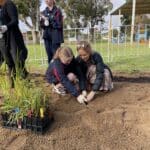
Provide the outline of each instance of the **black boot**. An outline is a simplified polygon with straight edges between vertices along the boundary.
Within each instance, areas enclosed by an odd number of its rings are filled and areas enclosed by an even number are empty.
[[[20,76],[22,79],[26,79],[29,73],[25,68],[22,70],[21,71]]]

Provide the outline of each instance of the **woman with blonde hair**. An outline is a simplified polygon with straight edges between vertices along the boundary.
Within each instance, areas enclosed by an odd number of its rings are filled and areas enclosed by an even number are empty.
[[[67,90],[70,94],[71,94],[76,97],[78,102],[80,103],[84,103],[86,100],[86,99],[83,94],[81,94],[79,93],[85,91],[85,79],[83,78],[84,76],[82,73],[75,60],[74,57],[72,50],[68,47],[60,47],[56,52],[51,62],[50,63],[48,68],[46,74],[47,79],[50,84],[53,84],[53,90],[59,94],[64,95]],[[80,91],[78,89],[75,84],[78,80],[79,81],[79,85]]]
[[[84,79],[85,77],[88,84],[87,89],[90,90],[89,94],[86,93],[87,102],[92,101],[97,91],[103,91],[107,92],[111,90],[112,90],[113,86],[112,78],[113,79],[112,73],[109,67],[105,64],[104,63],[102,58],[100,54],[92,50],[91,45],[86,41],[80,41],[77,46],[78,55],[79,55],[76,59],[83,72],[84,76],[85,74]]]

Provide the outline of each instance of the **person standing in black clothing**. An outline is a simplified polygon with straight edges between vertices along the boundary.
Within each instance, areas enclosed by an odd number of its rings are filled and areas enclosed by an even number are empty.
[[[8,66],[9,73],[10,77],[12,74],[14,78],[16,74],[16,69],[18,69],[22,78],[26,78],[26,77],[28,73],[25,68],[25,61],[27,57],[27,49],[24,43],[23,37],[22,34],[19,29],[18,24],[19,23],[18,18],[18,14],[17,9],[14,3],[10,0],[0,0],[0,51],[5,61]]]
[[[43,35],[44,42],[48,58],[48,62],[49,64],[51,60],[56,51],[64,41],[63,36],[63,19],[62,14],[60,9],[56,7],[55,2],[54,0],[45,0],[45,2],[47,6],[43,12],[41,14],[40,24],[42,29],[44,30]]]
[[[3,36],[1,32],[0,33],[0,49],[2,49],[2,48],[4,44],[1,39],[3,38]],[[2,64],[3,64],[4,60],[3,56],[1,52],[1,50],[0,51],[0,68]],[[0,27],[2,25],[2,21],[1,16],[2,10],[0,6]]]

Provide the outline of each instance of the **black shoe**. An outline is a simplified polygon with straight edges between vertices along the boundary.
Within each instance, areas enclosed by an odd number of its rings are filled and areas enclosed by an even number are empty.
[[[29,74],[29,72],[25,69],[24,69],[21,75],[22,79],[26,79]]]

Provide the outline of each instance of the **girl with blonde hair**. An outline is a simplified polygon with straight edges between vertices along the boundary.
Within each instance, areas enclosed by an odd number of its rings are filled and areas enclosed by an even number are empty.
[[[68,92],[77,98],[77,101],[80,103],[85,103],[86,99],[83,94],[79,94],[81,93],[79,92],[85,91],[85,87],[84,76],[81,71],[77,64],[76,59],[75,61],[74,56],[72,50],[68,47],[60,47],[56,52],[51,62],[50,63],[46,73],[47,81],[51,84],[53,84],[53,91],[57,92],[58,94],[65,95],[66,91]],[[79,85],[80,91],[78,89],[75,84],[76,83],[78,82],[79,80]]]
[[[113,78],[112,73],[109,67],[105,64],[104,63],[102,58],[100,54],[92,50],[91,45],[86,41],[80,41],[77,46],[78,56],[76,59],[83,72],[84,76],[85,74],[84,79],[85,77],[88,84],[87,88],[88,87],[91,87],[87,89],[91,91],[89,93],[88,95],[86,91],[84,95],[86,96],[87,100],[87,102],[92,101],[97,91],[102,91],[107,92],[113,89],[113,84],[112,80]]]

